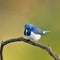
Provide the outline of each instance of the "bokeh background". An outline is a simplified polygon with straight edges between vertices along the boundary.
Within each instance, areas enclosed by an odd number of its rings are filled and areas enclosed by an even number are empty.
[[[51,45],[54,51],[60,56],[60,0],[0,0],[0,42],[6,40],[13,38],[15,38],[19,37],[24,36],[23,33],[24,28],[24,24],[29,23],[33,24],[37,26],[42,29],[49,30],[52,32],[47,33],[43,36],[41,40],[37,41],[40,43],[46,45],[46,46]],[[48,53],[42,49],[41,49],[37,47],[35,47],[23,42],[14,42],[16,43],[12,43],[5,46],[4,49],[3,54],[4,60],[55,60],[51,57],[50,57]]]

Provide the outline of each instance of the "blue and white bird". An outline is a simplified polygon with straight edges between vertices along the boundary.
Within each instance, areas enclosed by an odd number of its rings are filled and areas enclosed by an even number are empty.
[[[24,29],[24,35],[29,39],[37,41],[42,38],[40,37],[46,33],[46,32],[50,32],[48,31],[42,30],[40,29],[36,26],[32,24],[25,24]]]

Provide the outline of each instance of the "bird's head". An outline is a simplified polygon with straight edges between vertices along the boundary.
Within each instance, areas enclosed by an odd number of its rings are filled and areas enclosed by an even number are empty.
[[[25,24],[25,29],[30,30],[32,29],[32,24]]]

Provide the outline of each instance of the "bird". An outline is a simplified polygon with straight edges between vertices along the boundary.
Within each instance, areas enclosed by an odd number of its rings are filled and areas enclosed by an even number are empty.
[[[36,26],[32,24],[28,24],[28,23],[24,25],[24,34],[28,39],[32,40],[37,41],[41,39],[41,35],[42,37],[46,32],[50,32],[51,31],[43,30],[42,30]]]

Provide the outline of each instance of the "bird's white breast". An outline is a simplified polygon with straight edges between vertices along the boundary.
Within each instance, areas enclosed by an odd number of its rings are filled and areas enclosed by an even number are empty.
[[[26,37],[33,40],[37,40],[36,41],[40,39],[41,37],[41,35],[37,34],[36,34],[33,32],[32,31],[30,36],[28,36]]]

